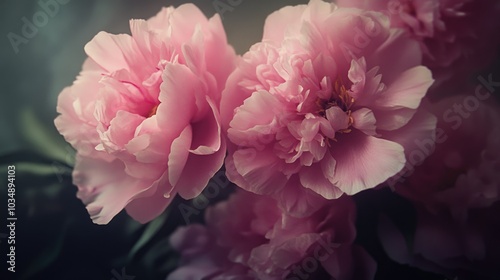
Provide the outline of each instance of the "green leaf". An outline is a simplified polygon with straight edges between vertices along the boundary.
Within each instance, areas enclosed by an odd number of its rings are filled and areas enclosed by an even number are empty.
[[[158,217],[148,224],[142,235],[136,243],[131,250],[129,254],[129,260],[132,260],[139,250],[143,248],[149,241],[151,241],[160,230],[167,220],[168,215],[169,211],[167,210]]]

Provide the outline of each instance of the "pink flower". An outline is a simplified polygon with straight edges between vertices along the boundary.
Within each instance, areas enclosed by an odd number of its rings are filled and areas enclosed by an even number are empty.
[[[307,218],[295,218],[281,211],[272,198],[253,194],[240,189],[227,200],[209,208],[206,214],[207,229],[194,225],[178,230],[171,239],[172,246],[181,251],[184,266],[180,267],[169,279],[186,279],[190,271],[202,271],[196,279],[257,279],[261,280],[298,279],[373,279],[376,267],[372,259],[363,249],[353,244],[356,234],[354,223],[356,209],[351,197],[344,196],[322,208]],[[212,236],[207,246],[195,246],[199,239],[189,233],[196,231],[205,236]],[[236,274],[241,278],[230,278]]]
[[[408,173],[408,178],[395,186],[398,193],[413,201],[421,204],[435,212],[445,211],[453,215],[456,219],[461,221],[466,220],[469,209],[488,207],[500,200],[500,152],[498,148],[500,142],[500,115],[497,105],[478,100],[473,94],[462,94],[454,97],[445,99],[433,105],[431,109],[439,118],[437,133],[437,138],[429,138],[417,139],[420,149],[424,152],[430,154],[424,162],[415,165],[413,173]],[[436,140],[435,149],[431,147]]]
[[[221,134],[218,106],[222,89],[228,75],[234,67],[235,53],[228,44],[219,16],[215,16],[208,20],[194,5],[188,4],[175,8],[164,8],[154,17],[148,20],[130,20],[131,35],[123,34],[116,35],[100,32],[84,47],[88,57],[77,80],[60,94],[57,109],[60,114],[55,121],[56,127],[65,138],[77,151],[77,158],[73,176],[74,183],[78,186],[78,197],[85,203],[93,221],[99,224],[106,224],[124,207],[132,217],[141,222],[147,222],[161,213],[177,193],[187,199],[196,197],[223,163],[226,150]]]
[[[461,88],[474,72],[483,68],[495,58],[500,41],[497,35],[500,29],[500,23],[497,19],[500,14],[500,2],[495,0],[359,0],[335,0],[340,7],[355,7],[364,9],[384,12],[391,17],[391,26],[408,30],[420,43],[424,55],[423,64],[431,69],[436,82],[433,86],[432,94],[441,96],[452,93]]]
[[[229,78],[221,102],[221,117],[230,141],[226,166],[228,178],[244,189],[259,194],[274,195],[286,210],[297,216],[305,216],[322,206],[322,200],[339,198],[344,192],[351,195],[378,185],[401,170],[405,164],[405,146],[400,145],[416,135],[429,135],[433,133],[434,117],[418,110],[421,101],[433,81],[429,70],[422,66],[419,45],[402,31],[389,29],[388,18],[381,13],[351,9],[343,9],[319,0],[313,0],[309,4],[283,8],[268,17],[265,24],[263,41],[252,47]]]
[[[228,252],[228,248],[223,248],[217,245],[215,235],[202,225],[190,225],[190,226],[178,228],[171,236],[170,241],[174,249],[181,253],[180,262],[178,268],[167,277],[167,280],[188,279],[200,279],[223,280],[231,279],[238,280],[249,280],[255,279],[247,274],[248,268],[232,262],[227,259]]]

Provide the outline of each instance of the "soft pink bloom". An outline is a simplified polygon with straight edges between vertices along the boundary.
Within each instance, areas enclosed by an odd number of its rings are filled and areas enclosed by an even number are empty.
[[[354,223],[356,212],[354,203],[350,197],[345,196],[328,204],[307,218],[295,218],[283,212],[270,197],[257,195],[240,190],[227,200],[209,208],[206,214],[207,228],[195,225],[179,229],[170,239],[173,247],[181,251],[182,261],[181,267],[168,279],[188,279],[187,275],[194,271],[198,273],[196,279],[249,279],[270,280],[303,278],[305,274],[310,279],[319,279],[320,275],[327,279],[345,280],[350,279],[373,279],[376,269],[376,265],[368,254],[358,246],[353,244],[356,234]],[[210,240],[203,246],[195,246],[201,238]],[[239,278],[229,278],[239,274]]]
[[[226,166],[228,178],[239,186],[254,193],[275,196],[286,210],[297,216],[304,216],[321,206],[324,199],[335,199],[346,193],[351,195],[378,185],[401,170],[406,163],[404,142],[416,135],[432,135],[434,127],[434,117],[419,110],[420,103],[433,81],[429,70],[421,65],[421,53],[418,43],[401,30],[390,30],[388,18],[381,13],[354,9],[343,9],[319,0],[313,0],[309,4],[283,8],[267,17],[262,42],[251,47],[229,78],[221,101],[221,117],[230,141]]]
[[[500,143],[500,117],[499,106],[489,101],[479,101],[472,91],[469,95],[464,94],[445,99],[432,105],[431,109],[438,117],[437,139],[433,138],[416,139],[420,144],[418,150],[429,155],[425,161],[415,164],[414,168],[401,175],[401,181],[395,185],[395,190],[400,194],[413,201],[424,205],[434,212],[443,211],[450,213],[458,220],[466,220],[469,209],[487,207],[500,200],[500,151],[498,147]],[[486,94],[486,88],[479,92]],[[431,145],[436,141],[435,150]]]
[[[249,280],[255,279],[248,274],[248,268],[244,266],[230,261],[227,257],[229,252],[229,248],[223,248],[216,243],[216,238],[212,232],[204,226],[200,225],[190,225],[190,226],[178,228],[170,237],[170,242],[173,248],[181,254],[180,261],[177,269],[167,276],[167,280],[190,279],[233,280]]]
[[[61,114],[55,121],[56,127],[65,138],[78,151],[73,179],[78,188],[78,197],[85,203],[93,221],[99,224],[106,224],[124,207],[132,217],[141,222],[147,222],[161,213],[177,193],[187,199],[196,197],[223,163],[226,150],[221,134],[218,107],[221,92],[227,77],[234,67],[235,55],[233,49],[228,45],[221,21],[218,15],[208,19],[192,3],[175,8],[171,7],[162,9],[156,16],[148,20],[130,20],[131,35],[124,34],[114,35],[104,32],[98,34],[84,47],[88,57],[79,76],[71,87],[65,88],[59,97],[57,110]]]
[[[407,30],[418,40],[424,53],[423,64],[431,69],[436,82],[433,86],[432,94],[441,96],[451,94],[462,86],[474,72],[484,67],[495,58],[500,44],[500,39],[497,35],[500,31],[500,2],[496,0],[334,0],[340,7],[354,7],[383,12],[391,17],[391,26]]]

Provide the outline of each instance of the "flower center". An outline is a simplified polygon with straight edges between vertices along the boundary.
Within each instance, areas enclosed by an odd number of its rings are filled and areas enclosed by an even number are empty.
[[[335,83],[332,93],[329,99],[325,99],[317,98],[316,104],[319,108],[317,114],[327,119],[328,119],[326,112],[329,109],[333,107],[338,107],[347,114],[348,120],[347,128],[336,131],[342,133],[347,133],[351,132],[350,126],[353,124],[354,120],[352,116],[351,108],[355,101],[353,97],[349,93],[345,86],[338,80]],[[331,121],[336,121],[334,120],[328,120]]]
[[[318,112],[320,115],[325,116],[325,111],[332,107],[337,106],[341,108],[345,112],[349,111],[354,102],[354,98],[351,97],[347,90],[345,86],[338,81],[336,81],[333,91],[329,100],[322,99],[318,99],[317,104],[320,108]]]

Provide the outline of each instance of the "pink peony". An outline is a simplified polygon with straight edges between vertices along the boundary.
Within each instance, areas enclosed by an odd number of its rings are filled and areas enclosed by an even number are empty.
[[[424,55],[423,64],[431,69],[436,82],[433,86],[432,95],[440,95],[451,94],[462,86],[474,72],[484,67],[493,60],[500,44],[498,34],[500,30],[500,23],[497,19],[500,14],[500,2],[496,0],[335,0],[340,7],[355,7],[364,9],[384,12],[391,17],[391,26],[408,30],[420,42]]]
[[[178,228],[170,237],[170,242],[175,250],[181,253],[180,262],[177,269],[168,275],[167,280],[190,279],[233,280],[250,280],[254,278],[247,274],[248,268],[239,264],[231,262],[227,257],[229,249],[218,246],[214,234],[205,227],[201,225],[190,225],[190,226]]]
[[[240,189],[227,200],[209,208],[206,214],[207,229],[195,224],[178,230],[170,239],[173,247],[180,251],[182,256],[181,265],[168,279],[187,279],[192,272],[196,272],[197,279],[257,279],[262,280],[295,279],[317,279],[322,276],[326,279],[346,280],[351,279],[373,279],[377,267],[370,256],[361,248],[353,244],[356,234],[354,223],[356,209],[352,199],[346,196],[328,204],[307,218],[295,218],[281,211],[272,198],[253,194]],[[208,239],[205,246],[196,246],[200,239]]]
[[[239,186],[254,193],[275,196],[286,210],[297,216],[305,216],[322,206],[322,200],[339,198],[344,192],[351,195],[378,185],[401,170],[406,163],[404,142],[416,136],[431,135],[435,124],[434,117],[418,109],[421,101],[433,81],[429,70],[421,65],[421,54],[418,42],[411,39],[401,30],[390,30],[388,18],[381,13],[342,8],[317,0],[313,0],[309,4],[283,8],[267,17],[262,42],[254,45],[228,79],[221,101],[221,117],[230,141],[226,166],[228,178]]]
[[[100,32],[84,47],[88,57],[77,80],[60,94],[57,109],[60,114],[55,121],[56,127],[65,138],[78,152],[72,181],[78,186],[78,197],[85,203],[93,221],[99,224],[106,224],[124,208],[135,219],[141,222],[147,222],[161,213],[177,193],[185,199],[195,198],[203,189],[208,181],[221,166],[226,152],[225,144],[221,136],[218,107],[221,92],[227,77],[234,67],[235,55],[233,49],[228,45],[221,21],[218,15],[208,19],[192,3],[175,8],[164,8],[154,17],[148,20],[130,20],[131,35],[123,34],[116,35]]]
[[[473,94],[467,95],[463,94],[452,98],[447,98],[433,105],[431,109],[439,118],[437,132],[437,138],[418,139],[420,149],[430,155],[425,161],[415,166],[413,171],[402,177],[400,182],[395,185],[395,190],[400,194],[413,201],[421,204],[435,212],[445,211],[451,214],[458,220],[466,220],[469,209],[487,207],[500,200],[500,150],[498,146],[500,142],[500,113],[497,106],[479,101]],[[435,149],[431,148],[433,141],[436,141]],[[483,88],[480,92],[484,93],[487,90]]]

